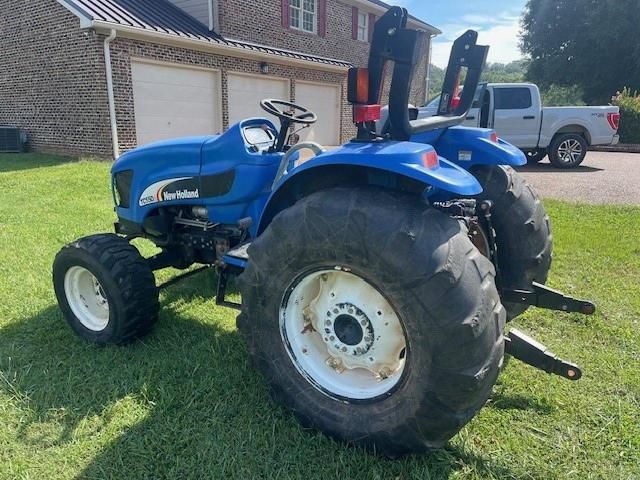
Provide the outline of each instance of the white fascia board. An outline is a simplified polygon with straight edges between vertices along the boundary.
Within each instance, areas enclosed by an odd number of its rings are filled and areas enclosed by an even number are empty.
[[[382,15],[387,12],[388,9],[384,7],[371,2],[368,0],[340,0],[342,3],[358,7],[362,7],[364,11],[375,13]],[[421,30],[427,31],[432,36],[436,36],[442,34],[442,31],[433,26],[414,18],[408,18],[408,26]]]
[[[215,42],[183,37],[167,33],[151,31],[140,28],[98,21],[93,21],[90,26],[101,33],[107,33],[115,29],[121,37],[156,43],[183,48],[258,61],[267,61],[271,63],[295,66],[318,70],[330,71],[345,74],[349,68],[344,66],[325,64],[308,60],[288,57],[223,44]]]
[[[56,0],[59,4],[78,17],[80,22],[80,28],[84,29],[92,27],[92,19],[87,14],[77,7],[74,3],[63,0]]]

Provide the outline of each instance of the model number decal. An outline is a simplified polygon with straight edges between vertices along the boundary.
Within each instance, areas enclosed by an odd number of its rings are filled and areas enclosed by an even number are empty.
[[[199,190],[197,186],[197,180],[192,177],[182,177],[169,179],[154,183],[146,188],[142,194],[139,201],[139,206],[143,207],[152,204],[161,202],[188,199],[195,199],[200,197]]]

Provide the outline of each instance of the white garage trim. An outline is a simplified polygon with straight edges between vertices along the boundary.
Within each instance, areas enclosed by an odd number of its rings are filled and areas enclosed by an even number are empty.
[[[334,83],[295,80],[295,102],[316,111],[315,113],[319,115],[318,123],[311,126],[311,130],[324,130],[324,135],[329,135],[331,139],[313,138],[312,140],[327,146],[338,145],[341,143],[342,129],[342,120],[343,110],[342,106],[343,96],[343,88],[342,84]],[[336,91],[336,102],[335,109],[331,118],[335,119],[335,128],[332,132],[328,132],[326,118],[322,118],[323,111],[314,105],[313,102],[306,100],[299,95],[299,86],[305,87],[319,87],[319,89],[328,88]],[[321,102],[322,96],[314,97],[320,101],[321,108],[326,106],[326,102]],[[303,129],[300,136],[305,137]]]
[[[190,88],[207,93],[207,98],[201,111],[201,119],[211,122],[212,131],[207,131],[208,134],[221,133],[223,126],[223,115],[221,70],[199,66],[194,66],[171,62],[166,62],[136,57],[131,57],[131,69],[132,91],[134,98],[134,113],[136,128],[136,137],[139,143],[142,134],[139,130],[140,120],[140,109],[143,104],[138,96],[141,86],[144,92],[144,86],[153,85],[157,82],[136,79],[136,68],[143,66],[155,66],[173,71],[178,75],[188,72],[200,72],[210,74],[211,76],[192,77],[199,80],[193,85],[180,83],[162,82],[167,79],[162,76],[156,78],[158,85],[175,85],[175,90],[171,89],[167,90],[173,94],[181,89],[183,94]],[[146,108],[152,106],[149,101],[153,102],[154,97],[143,97],[147,102]],[[183,100],[183,104],[198,103],[198,97],[193,100]],[[174,136],[187,135],[191,134],[186,132],[179,132]],[[206,134],[202,131],[194,131],[194,134]],[[176,117],[184,120],[185,115]],[[210,110],[207,109],[207,102],[211,102],[209,106]],[[198,85],[199,81],[203,81],[203,85]],[[156,101],[163,102],[162,98]],[[166,116],[170,118],[171,114]]]

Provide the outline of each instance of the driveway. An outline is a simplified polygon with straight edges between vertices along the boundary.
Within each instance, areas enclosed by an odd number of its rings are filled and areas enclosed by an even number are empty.
[[[518,169],[540,194],[544,198],[553,198],[571,201],[602,204],[640,205],[640,154],[626,153],[596,152],[589,152],[583,164],[575,170],[559,170],[551,167],[547,159],[537,165],[523,167]]]

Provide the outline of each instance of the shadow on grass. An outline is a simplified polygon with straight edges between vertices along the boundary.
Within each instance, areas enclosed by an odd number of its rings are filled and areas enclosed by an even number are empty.
[[[69,157],[44,154],[28,153],[24,153],[20,154],[0,154],[0,173],[28,170],[54,166],[77,161],[77,159]]]
[[[57,307],[51,306],[28,320],[12,324],[0,330],[0,373],[4,372],[1,385],[20,407],[23,415],[16,441],[35,449],[66,447],[73,450],[74,457],[86,455],[92,459],[77,478],[266,478],[283,477],[306,478],[444,478],[472,470],[481,478],[513,478],[508,467],[455,446],[424,456],[391,461],[337,443],[317,433],[303,431],[290,413],[272,403],[261,378],[248,366],[245,345],[228,321],[206,323],[193,316],[193,310],[213,308],[213,302],[204,300],[209,296],[215,280],[211,274],[201,274],[170,288],[163,294],[161,319],[155,331],[147,338],[127,347],[96,347],[82,343],[67,328]]]
[[[533,398],[521,395],[507,395],[499,393],[493,395],[490,402],[486,405],[490,408],[493,408],[501,410],[520,410],[535,411],[542,414],[552,414],[555,408],[547,401],[543,399]]]

